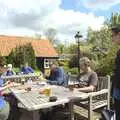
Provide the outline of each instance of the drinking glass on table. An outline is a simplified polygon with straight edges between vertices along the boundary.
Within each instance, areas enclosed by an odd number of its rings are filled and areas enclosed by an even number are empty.
[[[41,93],[39,94],[45,94],[43,95],[50,96],[51,94],[51,88],[45,88],[39,92]]]

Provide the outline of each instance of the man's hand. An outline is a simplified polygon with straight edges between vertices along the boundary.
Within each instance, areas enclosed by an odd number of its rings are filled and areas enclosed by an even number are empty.
[[[0,91],[4,91],[6,89],[11,87],[12,86],[13,86],[11,82],[9,81],[5,83],[4,86],[0,87]]]
[[[7,81],[6,87],[9,88],[13,86],[13,83],[9,81],[8,83]]]

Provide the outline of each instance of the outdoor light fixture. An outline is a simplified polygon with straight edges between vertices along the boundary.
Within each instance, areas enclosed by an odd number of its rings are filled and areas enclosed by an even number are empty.
[[[78,45],[77,51],[78,53],[78,77],[80,73],[80,65],[79,61],[80,57],[80,38],[82,38],[82,36],[79,31],[78,31],[74,37],[75,37],[77,45]]]

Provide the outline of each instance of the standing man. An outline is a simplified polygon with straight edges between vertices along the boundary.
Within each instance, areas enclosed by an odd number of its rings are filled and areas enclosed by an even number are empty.
[[[115,62],[115,67],[114,72],[113,79],[112,83],[113,81],[113,91],[114,105],[115,110],[116,114],[116,120],[120,120],[120,49],[119,49],[116,55]],[[111,29],[112,31],[112,41],[116,44],[120,44],[120,24],[117,25]]]

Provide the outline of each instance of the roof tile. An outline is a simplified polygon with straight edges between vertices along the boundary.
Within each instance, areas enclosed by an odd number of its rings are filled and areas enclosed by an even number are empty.
[[[37,57],[58,57],[58,54],[53,47],[49,40],[39,39],[32,38],[28,37],[24,37],[10,36],[0,35],[0,52],[2,56],[8,56],[10,54],[11,50],[17,46],[23,45],[27,43],[31,43],[32,46],[35,51],[36,58]]]

